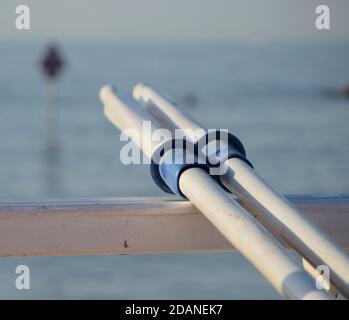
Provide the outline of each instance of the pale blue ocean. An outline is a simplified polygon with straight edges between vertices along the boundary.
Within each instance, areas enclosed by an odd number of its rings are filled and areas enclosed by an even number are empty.
[[[58,100],[60,154],[56,162],[47,157],[45,151],[45,83],[38,67],[38,61],[43,51],[44,43],[17,43],[0,42],[0,201],[20,201],[53,198],[76,198],[162,195],[151,180],[147,166],[123,166],[119,159],[120,142],[119,133],[104,117],[97,93],[103,84],[113,83],[123,90],[131,89],[138,82],[149,83],[180,102],[185,110],[209,128],[227,128],[242,140],[255,167],[276,189],[289,194],[328,194],[349,193],[349,100],[339,97],[337,91],[339,87],[349,83],[349,45],[342,43],[322,45],[298,44],[241,45],[217,44],[164,44],[144,45],[91,43],[87,44],[62,43],[61,48],[67,63],[58,85]],[[273,289],[240,254],[183,254],[78,257],[0,258],[0,298],[238,298],[279,298]],[[26,264],[32,269],[31,290],[19,291],[15,289],[15,267],[19,264]]]

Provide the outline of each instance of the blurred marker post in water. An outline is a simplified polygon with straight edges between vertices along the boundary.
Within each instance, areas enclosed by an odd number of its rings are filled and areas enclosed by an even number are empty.
[[[57,118],[58,99],[57,94],[57,80],[58,76],[62,71],[64,65],[64,61],[59,51],[59,46],[53,42],[48,45],[42,58],[40,62],[41,69],[46,77],[46,134],[47,150],[48,154],[53,154],[58,151],[59,144],[57,134],[58,129]]]

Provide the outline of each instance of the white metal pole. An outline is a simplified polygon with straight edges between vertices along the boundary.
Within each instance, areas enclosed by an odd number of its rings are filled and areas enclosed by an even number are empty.
[[[331,280],[340,291],[347,297],[349,297],[349,259],[347,254],[331,239],[305,217],[283,197],[271,188],[253,169],[240,159],[235,158],[227,160],[228,169],[226,174],[221,176],[221,180],[225,187],[240,197],[247,205],[257,209],[259,213],[256,218],[271,231],[278,233],[315,267],[325,263],[329,268],[331,272]],[[134,88],[133,95],[138,101],[143,102],[148,111],[156,117],[170,118],[173,123],[172,126],[183,129],[189,129],[206,132],[205,128],[201,126],[178,109],[149,86],[139,84]],[[190,138],[195,141],[199,138],[192,134]],[[192,133],[188,131],[188,136]]]
[[[321,265],[327,265],[330,271],[330,279],[338,289],[344,296],[349,297],[349,258],[345,251],[341,248],[281,195],[274,190],[252,169],[241,161],[235,161],[238,159],[230,159],[227,161],[229,169],[226,174],[222,176],[221,180],[226,187],[251,206],[258,209],[257,217],[263,224],[268,226],[281,235],[310,263],[316,268]]]
[[[241,207],[210,178],[208,174],[201,169],[190,169],[183,172],[180,179],[180,186],[181,190],[188,198],[211,222],[225,237],[231,243],[249,260],[278,291],[290,299],[323,299],[323,295],[324,291],[310,289],[315,287],[314,281],[311,277],[305,276],[304,271],[289,255],[282,246],[275,241],[265,229],[258,225],[251,215]]]
[[[336,298],[340,297],[339,296],[338,290],[330,283],[330,279],[328,278],[327,280],[326,275],[321,274],[319,270],[314,268],[306,259],[302,258],[302,261],[303,267],[316,281],[321,280],[323,281],[322,286]],[[327,285],[327,289],[326,287]]]
[[[223,191],[204,170],[196,168],[186,170],[181,174],[179,183],[181,191],[216,227],[265,277],[279,293],[291,299],[332,299],[327,293],[316,289],[314,281],[277,241],[234,200]],[[101,89],[100,96],[105,108],[105,116],[121,130],[128,129],[133,129],[143,133],[142,121],[150,119],[135,103],[121,98],[111,86],[106,86]],[[155,146],[150,143],[153,132],[148,131],[147,136],[143,134],[141,143],[137,144],[149,155]],[[150,151],[144,146],[151,146]],[[153,131],[157,127],[154,123]]]

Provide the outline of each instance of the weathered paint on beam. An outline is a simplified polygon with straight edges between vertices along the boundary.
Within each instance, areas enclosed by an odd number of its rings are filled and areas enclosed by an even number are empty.
[[[70,201],[53,201],[42,203],[6,203],[0,204],[0,257],[14,256],[84,255],[109,254],[192,252],[233,251],[232,247],[204,216],[199,213],[189,202],[166,197],[156,198],[124,198]],[[288,199],[342,246],[349,248],[349,196],[324,197],[304,196],[289,196]]]

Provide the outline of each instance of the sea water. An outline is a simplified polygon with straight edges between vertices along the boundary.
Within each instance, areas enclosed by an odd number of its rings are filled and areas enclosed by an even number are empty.
[[[148,166],[122,164],[119,157],[120,148],[119,133],[105,118],[97,95],[102,85],[112,82],[122,90],[129,90],[139,82],[149,83],[179,102],[180,107],[208,128],[228,129],[242,140],[257,171],[283,194],[328,194],[349,193],[349,131],[348,127],[349,101],[339,96],[338,89],[349,82],[349,45],[341,43],[321,44],[268,44],[250,45],[209,43],[201,44],[175,44],[61,43],[61,51],[66,61],[65,68],[56,86],[54,107],[57,112],[59,154],[55,158],[46,153],[46,83],[38,65],[44,48],[44,43],[20,43],[0,42],[0,201],[20,201],[59,198],[74,198],[163,195],[151,180]],[[77,257],[29,257],[0,259],[0,298],[279,298],[278,294],[241,255],[226,253],[179,254]],[[15,267],[20,264],[29,265],[31,272],[31,290],[17,290],[15,286]]]

